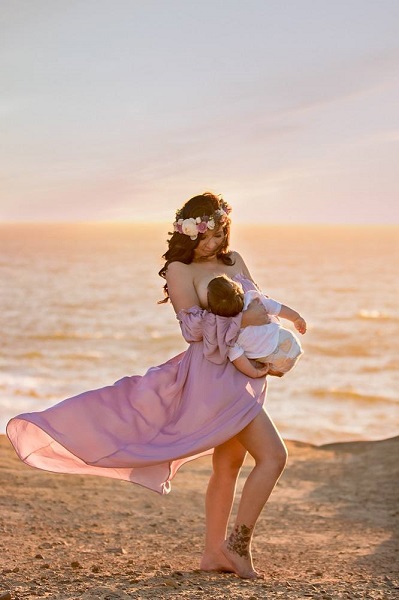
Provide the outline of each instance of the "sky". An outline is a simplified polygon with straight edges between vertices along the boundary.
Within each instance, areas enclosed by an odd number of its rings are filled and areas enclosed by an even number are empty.
[[[233,217],[240,222],[379,224],[399,224],[399,0],[0,0],[1,139],[0,144],[0,221],[174,221],[175,210],[191,197],[206,190],[221,194],[233,207]]]

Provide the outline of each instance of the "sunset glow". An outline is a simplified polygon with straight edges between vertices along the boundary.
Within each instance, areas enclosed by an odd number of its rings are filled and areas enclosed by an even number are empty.
[[[172,221],[175,209],[187,198],[208,189],[221,194],[233,205],[236,222],[287,223],[399,223],[398,188],[399,95],[397,30],[399,4],[396,0],[332,2],[306,0],[285,2],[249,0],[187,2],[183,0],[69,2],[6,0],[2,2],[0,63],[3,79],[0,113],[2,121],[0,221]]]

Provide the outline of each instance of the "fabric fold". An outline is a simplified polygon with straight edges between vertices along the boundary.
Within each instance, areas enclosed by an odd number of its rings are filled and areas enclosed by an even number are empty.
[[[242,312],[234,317],[223,317],[204,310],[197,306],[179,311],[177,315],[183,336],[189,343],[203,340],[204,357],[211,362],[218,364],[224,363],[227,359],[229,350],[234,345],[240,330],[242,318]]]
[[[53,472],[99,475],[133,482],[163,494],[169,493],[171,480],[181,465],[190,460],[212,453],[213,448],[232,438],[254,419],[262,408],[266,387],[265,378],[251,379],[239,372],[232,363],[224,358],[238,333],[240,318],[220,319],[196,306],[178,314],[184,338],[191,341],[188,349],[160,365],[152,367],[142,376],[133,375],[124,377],[112,385],[88,391],[67,399],[43,411],[21,414],[10,420],[7,426],[7,434],[18,455],[26,464]],[[252,282],[246,281],[245,286],[252,286]]]

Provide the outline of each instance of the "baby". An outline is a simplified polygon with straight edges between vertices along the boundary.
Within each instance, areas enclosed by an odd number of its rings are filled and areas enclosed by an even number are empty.
[[[210,311],[220,316],[231,317],[236,315],[247,307],[254,299],[258,299],[265,307],[271,319],[270,323],[258,326],[251,326],[241,329],[235,345],[230,349],[228,356],[238,370],[251,377],[259,377],[267,374],[280,377],[293,368],[303,352],[298,338],[290,331],[280,326],[277,315],[292,322],[297,330],[303,335],[306,331],[306,322],[296,311],[270,298],[266,297],[254,289],[244,293],[242,286],[225,275],[215,277],[209,282],[207,290],[208,304]],[[265,368],[256,368],[248,359],[252,359],[264,364]]]

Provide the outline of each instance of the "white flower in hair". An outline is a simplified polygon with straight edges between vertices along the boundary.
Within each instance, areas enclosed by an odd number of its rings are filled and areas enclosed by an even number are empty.
[[[189,219],[184,219],[182,225],[182,232],[186,235],[190,236],[190,240],[191,239],[195,240],[197,238],[198,234],[196,219],[192,218],[187,218]]]
[[[213,218],[212,217],[208,220],[207,225],[208,229],[213,230],[215,227],[215,222]]]
[[[195,240],[198,238],[198,234],[204,234],[208,230],[213,230],[216,226],[216,225],[224,227],[229,220],[228,214],[232,211],[227,203],[222,198],[220,201],[220,208],[210,215],[205,214],[201,216],[182,219],[183,209],[179,209],[176,213],[175,221],[173,224],[173,230],[175,232],[189,236],[191,240]]]

